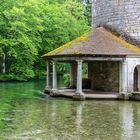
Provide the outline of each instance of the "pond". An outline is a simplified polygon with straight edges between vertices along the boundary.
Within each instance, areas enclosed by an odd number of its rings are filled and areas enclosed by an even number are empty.
[[[44,81],[36,81],[38,82],[12,83],[0,83],[0,140],[140,140],[140,102],[108,101],[85,101],[81,102],[62,98],[53,98],[46,96],[42,94],[44,87]]]

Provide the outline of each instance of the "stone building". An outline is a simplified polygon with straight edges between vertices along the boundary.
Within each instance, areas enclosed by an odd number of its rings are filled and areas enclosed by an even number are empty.
[[[126,39],[130,41],[135,44],[140,45],[140,1],[138,0],[93,0],[93,27],[95,28],[103,26],[111,29],[118,32],[120,34]]]
[[[137,46],[140,45],[140,2],[137,0],[93,0],[93,31],[74,40],[60,47],[53,51],[48,53],[43,56],[47,61],[47,80],[46,91],[51,93],[51,95],[61,95],[70,96],[81,99],[88,98],[111,98],[115,99],[121,97],[125,99],[129,97],[129,93],[136,92],[140,91],[140,48]],[[65,90],[59,90],[57,86],[57,66],[56,66],[58,62],[63,62],[71,64],[71,89],[73,86],[73,89]],[[82,64],[87,62],[88,68],[88,76],[86,81],[88,81],[88,90],[84,90],[87,88],[81,85],[84,84],[84,80],[82,78]],[[50,62],[53,66],[52,73],[52,85],[50,85]]]

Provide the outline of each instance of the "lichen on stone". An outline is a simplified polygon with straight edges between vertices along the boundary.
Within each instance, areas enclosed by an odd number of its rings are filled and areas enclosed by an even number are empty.
[[[74,46],[76,44],[84,42],[89,40],[89,38],[88,34],[86,34],[82,35],[82,36],[75,39],[69,42],[54,50],[42,56],[45,57],[43,56],[48,56],[57,55],[64,51],[64,50]],[[80,54],[80,52],[73,52],[73,54]]]
[[[125,47],[137,54],[140,54],[140,48],[136,47],[136,46],[129,43],[124,40],[118,36],[118,33],[116,37],[115,34],[112,38],[112,39],[120,44],[121,44]],[[112,34],[114,34],[113,32]]]
[[[74,54],[80,54],[80,51],[75,51]]]

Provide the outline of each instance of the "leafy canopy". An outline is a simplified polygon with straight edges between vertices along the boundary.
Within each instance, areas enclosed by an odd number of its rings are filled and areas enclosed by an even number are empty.
[[[40,57],[41,55],[50,51],[56,48],[65,43],[70,41],[86,32],[90,29],[87,18],[85,15],[86,6],[83,3],[70,0],[65,1],[61,1],[37,0],[1,0],[0,13],[0,51],[1,63],[6,63],[6,73],[12,75],[14,79],[25,80],[29,78],[33,78],[36,75],[40,76],[40,75],[44,74],[45,68],[45,64]],[[4,53],[6,57],[6,61],[2,62],[2,57]]]

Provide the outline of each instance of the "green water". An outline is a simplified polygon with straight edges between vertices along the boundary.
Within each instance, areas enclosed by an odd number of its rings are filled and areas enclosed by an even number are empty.
[[[85,101],[83,102],[70,100],[62,98],[51,98],[43,95],[42,92],[45,85],[43,81],[38,82],[18,83],[0,83],[0,140],[140,140],[140,102],[134,102],[112,101]]]

